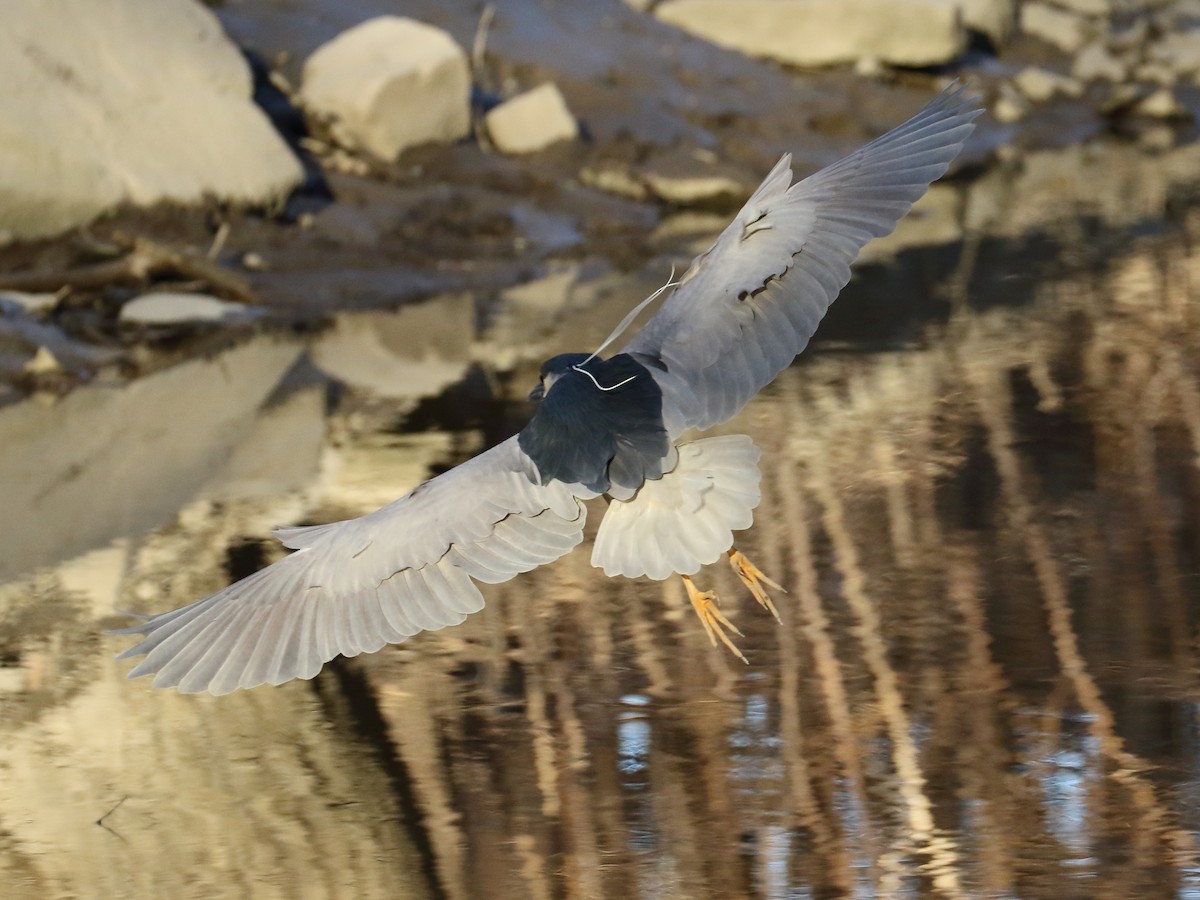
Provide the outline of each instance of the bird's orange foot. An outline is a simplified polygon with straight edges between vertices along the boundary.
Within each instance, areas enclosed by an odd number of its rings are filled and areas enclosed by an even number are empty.
[[[741,552],[731,549],[728,552],[730,564],[736,574],[747,587],[760,605],[774,616],[777,622],[782,622],[779,614],[770,597],[763,586],[765,584],[777,590],[787,593],[783,587],[768,577]]]
[[[718,639],[736,656],[748,665],[748,660],[734,644],[729,637],[729,632],[742,636],[741,632],[727,619],[717,606],[717,594],[711,591],[700,591],[689,576],[683,575],[682,579],[693,607],[701,621],[712,645],[716,647]]]

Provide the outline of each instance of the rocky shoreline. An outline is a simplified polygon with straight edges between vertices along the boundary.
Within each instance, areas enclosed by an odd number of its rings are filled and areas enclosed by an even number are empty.
[[[170,0],[150,12],[130,2],[125,21],[98,23],[90,41],[63,37],[48,17],[27,12],[8,36],[19,45],[30,90],[9,96],[9,127],[26,135],[26,154],[12,141],[0,179],[13,200],[0,228],[0,405],[34,394],[56,395],[90,381],[150,372],[251,329],[305,326],[341,309],[388,308],[465,289],[491,318],[507,289],[573,266],[584,287],[598,272],[652,270],[703,245],[781,151],[794,151],[797,171],[809,171],[898,120],[952,78],[973,81],[990,109],[958,169],[893,240],[897,246],[997,228],[1013,191],[1029,199],[1018,227],[1035,227],[1063,215],[1150,216],[1200,182],[1195,115],[1200,106],[1200,4],[1186,0],[1131,6],[1099,0],[907,0],[903,1],[756,0],[753,11],[729,0],[576,4],[550,11],[533,2],[481,8],[476,4],[413,3],[406,19],[381,14],[380,4],[199,3]],[[83,26],[96,12],[86,3],[63,1]]]

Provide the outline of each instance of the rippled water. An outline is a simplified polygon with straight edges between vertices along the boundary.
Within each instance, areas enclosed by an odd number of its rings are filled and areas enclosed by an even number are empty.
[[[181,374],[164,373],[104,396],[119,405],[134,391],[145,416],[106,436],[94,391],[70,405],[4,411],[0,484],[32,514],[6,522],[0,600],[0,875],[8,896],[678,897],[987,896],[997,897],[1200,896],[1196,639],[1200,560],[1200,415],[1197,222],[1189,219],[1144,236],[1078,243],[1031,266],[1031,246],[918,249],[866,270],[837,308],[828,337],[722,430],[749,433],[763,449],[763,505],[737,545],[786,588],[777,625],[721,566],[697,577],[720,592],[750,665],[709,646],[677,582],[611,581],[589,566],[586,546],[554,565],[485,591],[489,606],[462,626],[327,669],[317,680],[214,699],[154,691],[111,658],[127,641],[98,634],[120,607],[159,611],[187,601],[275,557],[269,526],[363,513],[518,426],[538,344],[502,341],[546,309],[524,294],[476,340],[472,300],[441,297],[423,310],[343,320],[312,349],[312,358],[348,383],[330,388],[289,340],[267,336]],[[899,284],[894,318],[861,323],[859,317]],[[589,307],[598,331],[625,298]]]

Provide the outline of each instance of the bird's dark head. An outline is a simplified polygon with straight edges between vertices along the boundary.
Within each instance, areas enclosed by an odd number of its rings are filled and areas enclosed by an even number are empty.
[[[563,375],[571,371],[573,366],[580,366],[589,358],[589,354],[581,353],[564,353],[552,357],[541,364],[539,375],[539,383],[530,393],[528,398],[532,401],[541,401],[557,379]]]
[[[619,354],[606,360],[580,352],[555,356],[542,364],[540,382],[529,398],[541,401],[529,424],[519,433],[519,447],[535,463],[542,485],[552,480],[584,485],[598,492],[607,491],[612,482],[635,489],[647,479],[661,477],[663,460],[669,454],[670,442],[662,420],[662,391],[649,370],[630,354]]]

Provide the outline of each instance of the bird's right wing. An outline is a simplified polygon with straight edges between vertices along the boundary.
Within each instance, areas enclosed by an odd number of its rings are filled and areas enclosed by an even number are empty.
[[[706,429],[731,417],[805,348],[827,309],[850,278],[850,266],[869,240],[889,233],[934,180],[943,175],[973,129],[972,121],[981,113],[976,100],[959,86],[947,90],[912,118],[851,155],[793,185],[789,156],[784,156],[713,245],[695,261],[656,313],[622,350],[666,367],[661,377],[668,428],[674,436],[689,428]]]
[[[535,471],[514,437],[422,485],[390,504],[360,518],[311,527],[280,529],[276,535],[296,552],[209,597],[118,632],[143,635],[143,639],[120,657],[146,656],[129,675],[155,674],[155,686],[175,686],[184,692],[226,693],[238,689],[314,676],[331,658],[371,652],[420,632],[458,623],[484,605],[473,579],[496,584],[562,556],[582,541],[586,510],[581,500],[595,495],[578,485],[537,483],[530,475]]]

